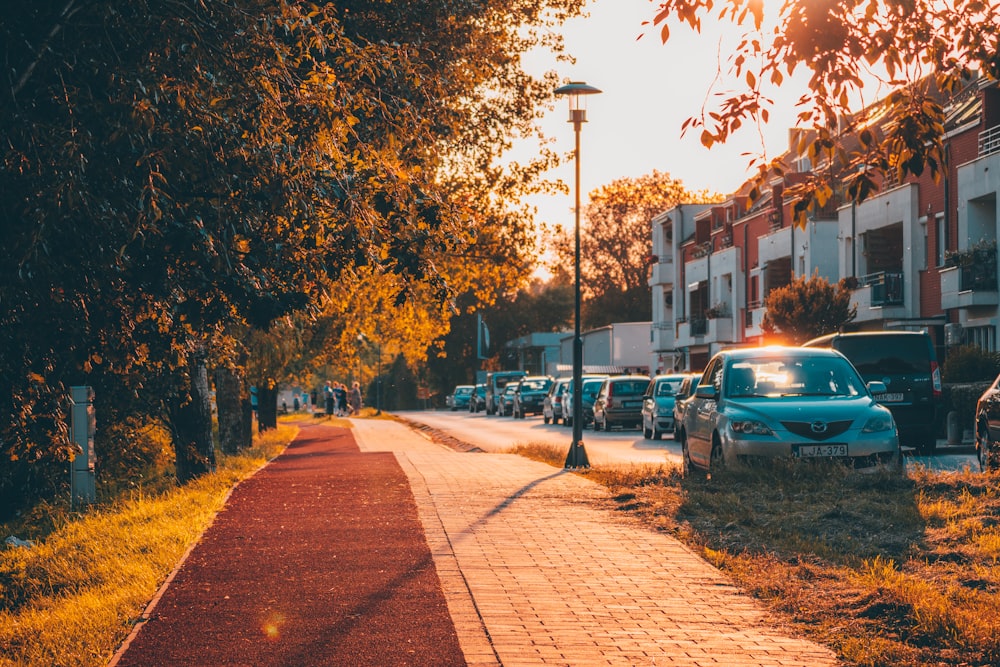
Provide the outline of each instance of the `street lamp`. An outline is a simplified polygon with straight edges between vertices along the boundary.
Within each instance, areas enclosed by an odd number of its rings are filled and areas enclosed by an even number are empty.
[[[586,122],[586,111],[584,96],[601,93],[599,89],[580,82],[571,82],[554,90],[556,95],[566,95],[569,101],[569,122],[574,124],[575,142],[574,158],[575,162],[575,258],[573,372],[572,384],[573,392],[573,439],[565,463],[565,469],[590,468],[589,461],[582,438],[583,415],[582,404],[582,388],[583,346],[581,331],[581,273],[580,268],[581,246],[580,223],[580,132],[582,123]]]

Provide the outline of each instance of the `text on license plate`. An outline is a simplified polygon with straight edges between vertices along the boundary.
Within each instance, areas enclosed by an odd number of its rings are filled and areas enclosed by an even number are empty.
[[[901,402],[905,399],[903,393],[885,393],[883,394],[876,394],[873,396],[876,401],[884,403],[889,402]]]
[[[843,457],[848,455],[848,449],[847,444],[839,443],[841,444],[803,445],[798,446],[796,454],[799,458],[818,457]]]

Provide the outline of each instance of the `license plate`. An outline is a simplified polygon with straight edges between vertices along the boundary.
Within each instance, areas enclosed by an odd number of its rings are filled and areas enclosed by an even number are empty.
[[[875,400],[882,403],[893,402],[902,402],[904,399],[904,393],[885,393],[883,394],[876,394],[873,396]]]
[[[820,457],[845,457],[849,454],[847,444],[839,443],[841,444],[803,445],[797,447],[796,455],[801,458]]]

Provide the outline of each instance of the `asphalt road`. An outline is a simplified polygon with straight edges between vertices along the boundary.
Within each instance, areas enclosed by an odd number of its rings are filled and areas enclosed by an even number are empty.
[[[487,416],[483,413],[472,414],[466,411],[408,411],[398,413],[408,419],[445,432],[460,440],[477,446],[487,451],[504,451],[518,444],[543,443],[569,448],[573,429],[560,425],[544,424],[541,416],[529,416],[522,420],[509,417]],[[645,440],[638,429],[594,432],[588,429],[582,433],[590,464],[641,463],[666,463],[681,465],[680,448],[669,435],[658,441]],[[911,451],[907,452],[907,466],[921,465],[938,471],[960,471],[967,467],[978,471],[978,464],[973,443],[966,443],[960,446],[949,446],[940,440],[934,456],[915,456]]]

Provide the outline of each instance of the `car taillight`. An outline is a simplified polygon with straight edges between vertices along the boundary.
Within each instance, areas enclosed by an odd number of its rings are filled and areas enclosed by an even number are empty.
[[[938,399],[942,397],[942,389],[941,372],[937,362],[935,361],[931,361],[931,372],[934,398]]]

